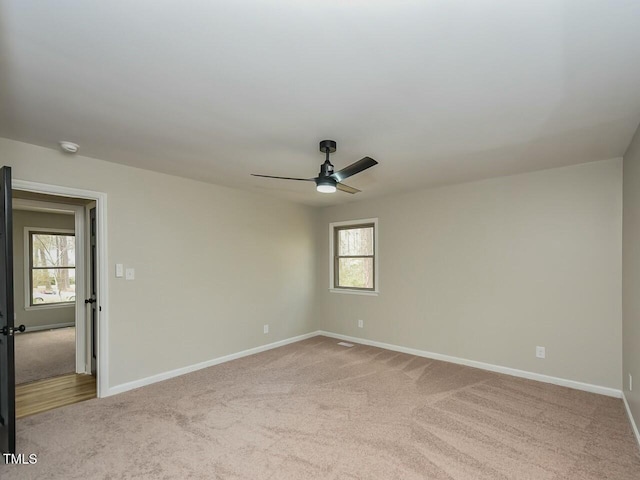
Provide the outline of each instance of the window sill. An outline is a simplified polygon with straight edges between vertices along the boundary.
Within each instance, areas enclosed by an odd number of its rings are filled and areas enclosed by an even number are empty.
[[[333,293],[348,294],[354,295],[371,296],[378,296],[380,292],[376,291],[366,291],[347,289],[343,289],[329,288],[329,292]]]
[[[57,304],[46,304],[35,306],[25,306],[25,310],[28,311],[35,311],[42,310],[57,309],[62,308],[75,307],[76,303],[74,302],[69,302],[71,303]]]

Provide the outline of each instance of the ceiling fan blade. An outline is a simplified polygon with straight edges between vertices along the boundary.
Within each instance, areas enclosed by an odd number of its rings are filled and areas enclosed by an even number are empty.
[[[268,178],[281,179],[291,180],[304,181],[315,181],[315,179],[313,178],[306,178],[308,179],[302,178],[285,177],[275,176],[265,175],[255,174],[251,174],[252,176]]]
[[[360,160],[346,167],[339,171],[332,174],[331,176],[339,182],[351,176],[361,172],[379,163],[373,159],[369,157],[365,157]]]
[[[361,192],[361,190],[355,188],[341,183],[336,183],[336,188],[341,191],[352,194],[355,194]]]

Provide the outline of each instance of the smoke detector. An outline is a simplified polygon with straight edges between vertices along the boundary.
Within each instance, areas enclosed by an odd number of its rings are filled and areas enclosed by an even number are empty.
[[[79,145],[76,144],[71,142],[65,141],[60,141],[59,144],[61,148],[63,151],[72,154],[76,154],[79,149]]]

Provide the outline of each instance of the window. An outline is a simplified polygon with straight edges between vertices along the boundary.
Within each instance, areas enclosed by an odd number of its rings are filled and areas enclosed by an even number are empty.
[[[377,293],[378,287],[377,276],[378,272],[377,263],[377,218],[348,222],[339,222],[330,224],[331,242],[331,281],[330,290],[351,293]]]
[[[27,277],[29,284],[29,306],[39,306],[49,304],[69,304],[75,302],[75,237],[72,232],[60,231],[40,231],[26,229],[29,258]]]

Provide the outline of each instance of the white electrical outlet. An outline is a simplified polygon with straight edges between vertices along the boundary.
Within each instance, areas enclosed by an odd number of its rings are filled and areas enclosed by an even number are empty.
[[[122,278],[124,275],[124,269],[123,264],[116,264],[115,267],[115,274],[116,278]]]
[[[266,323],[263,327],[263,332],[264,334],[268,334],[269,332],[269,325],[267,324]]]
[[[359,328],[363,328],[364,324],[363,320],[359,319],[358,322],[358,326]]]
[[[127,268],[125,271],[125,276],[126,280],[134,280],[135,278],[135,270],[132,268]]]
[[[536,346],[536,357],[539,358],[543,359],[546,358],[546,351],[545,347],[540,346]]]
[[[629,372],[629,391],[632,391],[633,389],[633,385],[632,381],[633,382],[632,376]]]

